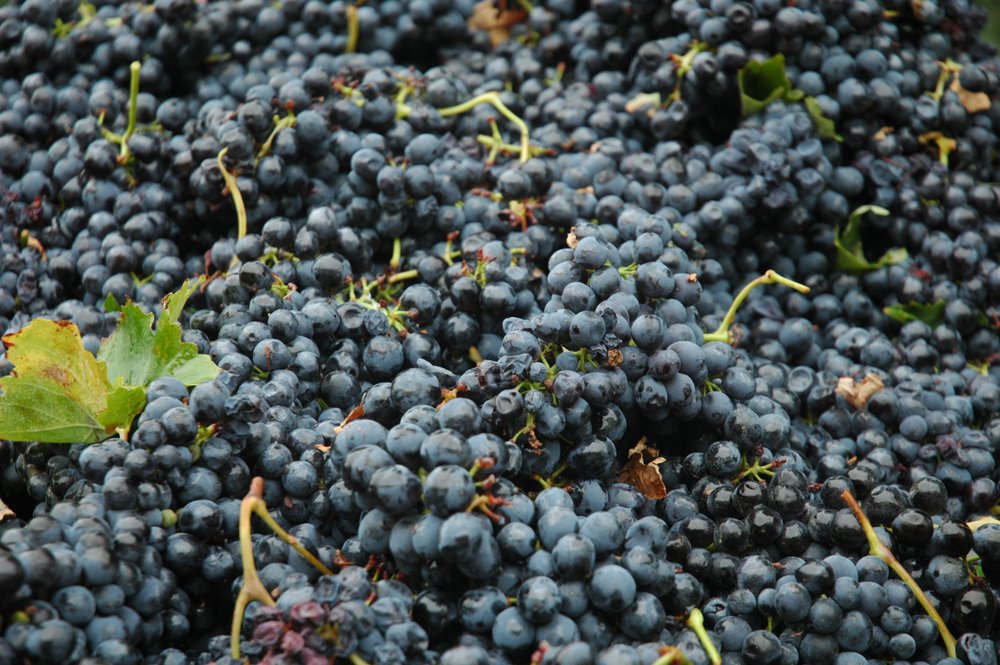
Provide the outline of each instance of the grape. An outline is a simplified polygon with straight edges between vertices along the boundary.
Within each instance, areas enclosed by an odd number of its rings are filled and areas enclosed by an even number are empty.
[[[694,663],[993,662],[1000,551],[994,449],[1000,437],[996,167],[996,57],[982,36],[982,9],[926,0],[907,17],[881,3],[675,2],[669,8],[639,0],[534,3],[409,2],[258,5],[158,3],[153,11],[100,3],[62,10],[43,0],[0,6],[5,56],[0,63],[0,332],[12,335],[40,317],[76,326],[84,349],[97,356],[133,303],[164,329],[165,296],[202,274],[178,319],[181,340],[220,368],[210,381],[195,381],[173,338],[159,340],[139,417],[88,445],[0,440],[3,501],[14,513],[0,535],[0,661],[231,662],[234,645],[246,661],[652,663],[676,648]],[[277,524],[333,573],[321,572],[259,518],[241,530],[241,503],[252,487]],[[276,609],[254,601],[236,621],[242,643],[229,644],[232,595],[251,581],[249,554]],[[940,620],[871,546],[845,491],[857,499],[879,538],[929,599]],[[5,383],[27,374],[7,354],[0,362]]]

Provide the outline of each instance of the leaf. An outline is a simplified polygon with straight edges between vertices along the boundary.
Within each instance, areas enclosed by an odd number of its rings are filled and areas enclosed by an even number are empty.
[[[144,388],[124,386],[121,380],[111,383],[104,363],[94,358],[83,346],[78,327],[68,322],[37,319],[22,330],[3,337],[8,359],[15,367],[11,374],[0,379],[0,438],[17,441],[40,441],[52,443],[96,442],[108,438],[119,430],[126,430],[145,403]]]
[[[834,240],[837,256],[837,268],[848,273],[857,273],[871,271],[882,267],[899,263],[905,260],[909,256],[905,248],[893,248],[889,250],[875,262],[871,262],[865,257],[861,242],[860,229],[861,218],[868,213],[876,214],[880,216],[887,216],[890,212],[882,207],[871,205],[864,205],[852,212],[844,229],[834,228]]]
[[[805,107],[815,125],[820,138],[839,142],[843,142],[843,137],[836,132],[835,124],[833,120],[824,116],[818,101],[813,97],[806,97],[804,100]]]
[[[962,106],[970,113],[976,113],[987,110],[991,108],[991,100],[988,94],[984,92],[972,92],[963,87],[960,82],[958,73],[954,73],[952,77],[950,88],[957,95]]]
[[[884,388],[884,384],[878,374],[868,373],[860,382],[856,382],[852,377],[840,377],[837,384],[836,390],[836,394],[843,396],[850,405],[857,410],[861,410],[870,398],[870,397]]]
[[[519,9],[513,10],[496,6],[493,0],[483,0],[476,4],[467,22],[469,29],[476,31],[486,31],[494,48],[511,38],[511,28],[527,19],[527,13]]]
[[[620,472],[618,480],[636,487],[648,499],[662,499],[668,494],[658,466],[666,460],[659,456],[656,450],[647,446],[644,437],[629,452],[628,460]],[[646,456],[653,458],[649,461],[643,461]]]
[[[925,304],[912,301],[907,305],[897,305],[885,307],[883,311],[892,319],[902,324],[917,320],[922,321],[933,328],[943,322],[946,304],[944,300],[939,300],[932,304]]]
[[[875,141],[880,142],[884,140],[891,134],[895,131],[893,127],[889,126],[883,126],[872,137]]]
[[[7,519],[16,518],[16,514],[0,499],[0,524]]]
[[[145,386],[157,378],[169,376],[191,386],[211,380],[218,375],[219,369],[208,355],[198,353],[196,344],[182,341],[179,319],[185,303],[201,282],[188,280],[174,293],[165,297],[163,311],[154,331],[152,314],[147,314],[131,301],[122,306],[118,327],[102,345],[97,357],[107,363],[108,372],[110,377],[123,377],[126,385]]]
[[[741,111],[744,116],[758,113],[771,103],[780,99],[795,101],[802,99],[804,92],[793,88],[787,76],[783,54],[778,54],[764,61],[751,60],[738,72],[738,82],[741,98]]]
[[[121,312],[121,306],[118,302],[113,293],[109,292],[107,296],[104,301],[103,308],[106,313],[115,312]]]

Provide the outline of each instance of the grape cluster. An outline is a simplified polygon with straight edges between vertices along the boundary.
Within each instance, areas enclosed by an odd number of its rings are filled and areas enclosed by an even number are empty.
[[[0,333],[17,332],[39,317],[71,322],[95,356],[129,300],[155,315],[188,278],[204,276],[182,319],[183,339],[219,366],[218,377],[194,386],[163,376],[145,386],[146,405],[129,427],[94,445],[0,440],[0,663],[139,665],[143,663],[423,663],[861,665],[875,661],[936,665],[988,665],[998,660],[1000,373],[1000,187],[996,160],[1000,58],[980,37],[986,14],[967,0],[671,0],[469,0],[130,2],[28,0],[0,5]],[[4,355],[0,376],[17,378],[18,368]]]

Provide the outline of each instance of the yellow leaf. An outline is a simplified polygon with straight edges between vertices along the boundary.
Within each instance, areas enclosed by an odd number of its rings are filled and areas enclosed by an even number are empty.
[[[145,403],[144,388],[123,385],[120,379],[114,384],[109,380],[106,365],[84,349],[78,328],[70,322],[36,319],[21,331],[3,337],[8,359],[14,367],[10,375],[0,379],[0,438],[18,441],[39,441],[57,443],[96,442],[112,436],[119,429],[126,428]]]
[[[958,75],[953,75],[950,89],[957,94],[960,102],[969,113],[975,113],[987,110],[991,107],[991,101],[989,95],[984,92],[972,92],[964,88],[959,81]]]

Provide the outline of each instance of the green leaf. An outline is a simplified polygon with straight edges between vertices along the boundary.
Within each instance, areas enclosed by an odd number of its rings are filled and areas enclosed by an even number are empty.
[[[981,309],[977,309],[976,313],[977,315],[977,324],[984,328],[992,328],[993,326],[990,320],[986,314]]]
[[[772,102],[781,99],[797,101],[803,98],[803,92],[794,88],[787,76],[783,54],[778,54],[764,61],[751,60],[738,72],[738,82],[741,98],[741,111],[744,116],[758,113]]]
[[[146,404],[144,388],[124,386],[120,380],[112,384],[104,363],[94,358],[83,346],[78,327],[68,322],[36,319],[21,331],[4,336],[3,343],[7,348],[7,358],[15,367],[10,375],[0,379],[0,438],[17,441],[40,441],[52,443],[90,443],[108,438],[118,431],[127,431],[132,420]]]
[[[152,314],[147,314],[132,302],[124,304],[117,329],[102,345],[98,355],[99,360],[106,361],[110,377],[123,377],[126,385],[145,386],[159,377],[172,377],[190,386],[209,381],[218,375],[219,369],[208,355],[199,354],[195,344],[182,341],[182,331],[179,321],[183,307],[200,282],[187,280],[177,292],[165,297],[163,311],[154,332]]]
[[[108,313],[113,312],[121,312],[121,306],[118,302],[113,293],[109,292],[107,296],[104,301],[103,308],[104,306],[104,311]]]
[[[818,101],[813,97],[805,97],[804,104],[808,113],[816,126],[817,132],[822,139],[833,140],[839,142],[843,142],[843,137],[836,132],[835,123],[830,119],[824,116]]]
[[[860,230],[861,219],[865,214],[870,213],[885,216],[890,215],[889,211],[881,207],[872,205],[864,205],[852,212],[844,229],[836,228],[834,239],[837,257],[837,268],[848,273],[857,273],[871,271],[885,266],[897,264],[905,260],[909,256],[905,248],[892,248],[876,261],[871,263],[865,256],[862,246]]]
[[[939,300],[932,304],[925,304],[912,301],[908,304],[885,307],[883,311],[892,319],[902,324],[917,320],[922,321],[933,328],[943,322],[946,304],[944,300]]]

